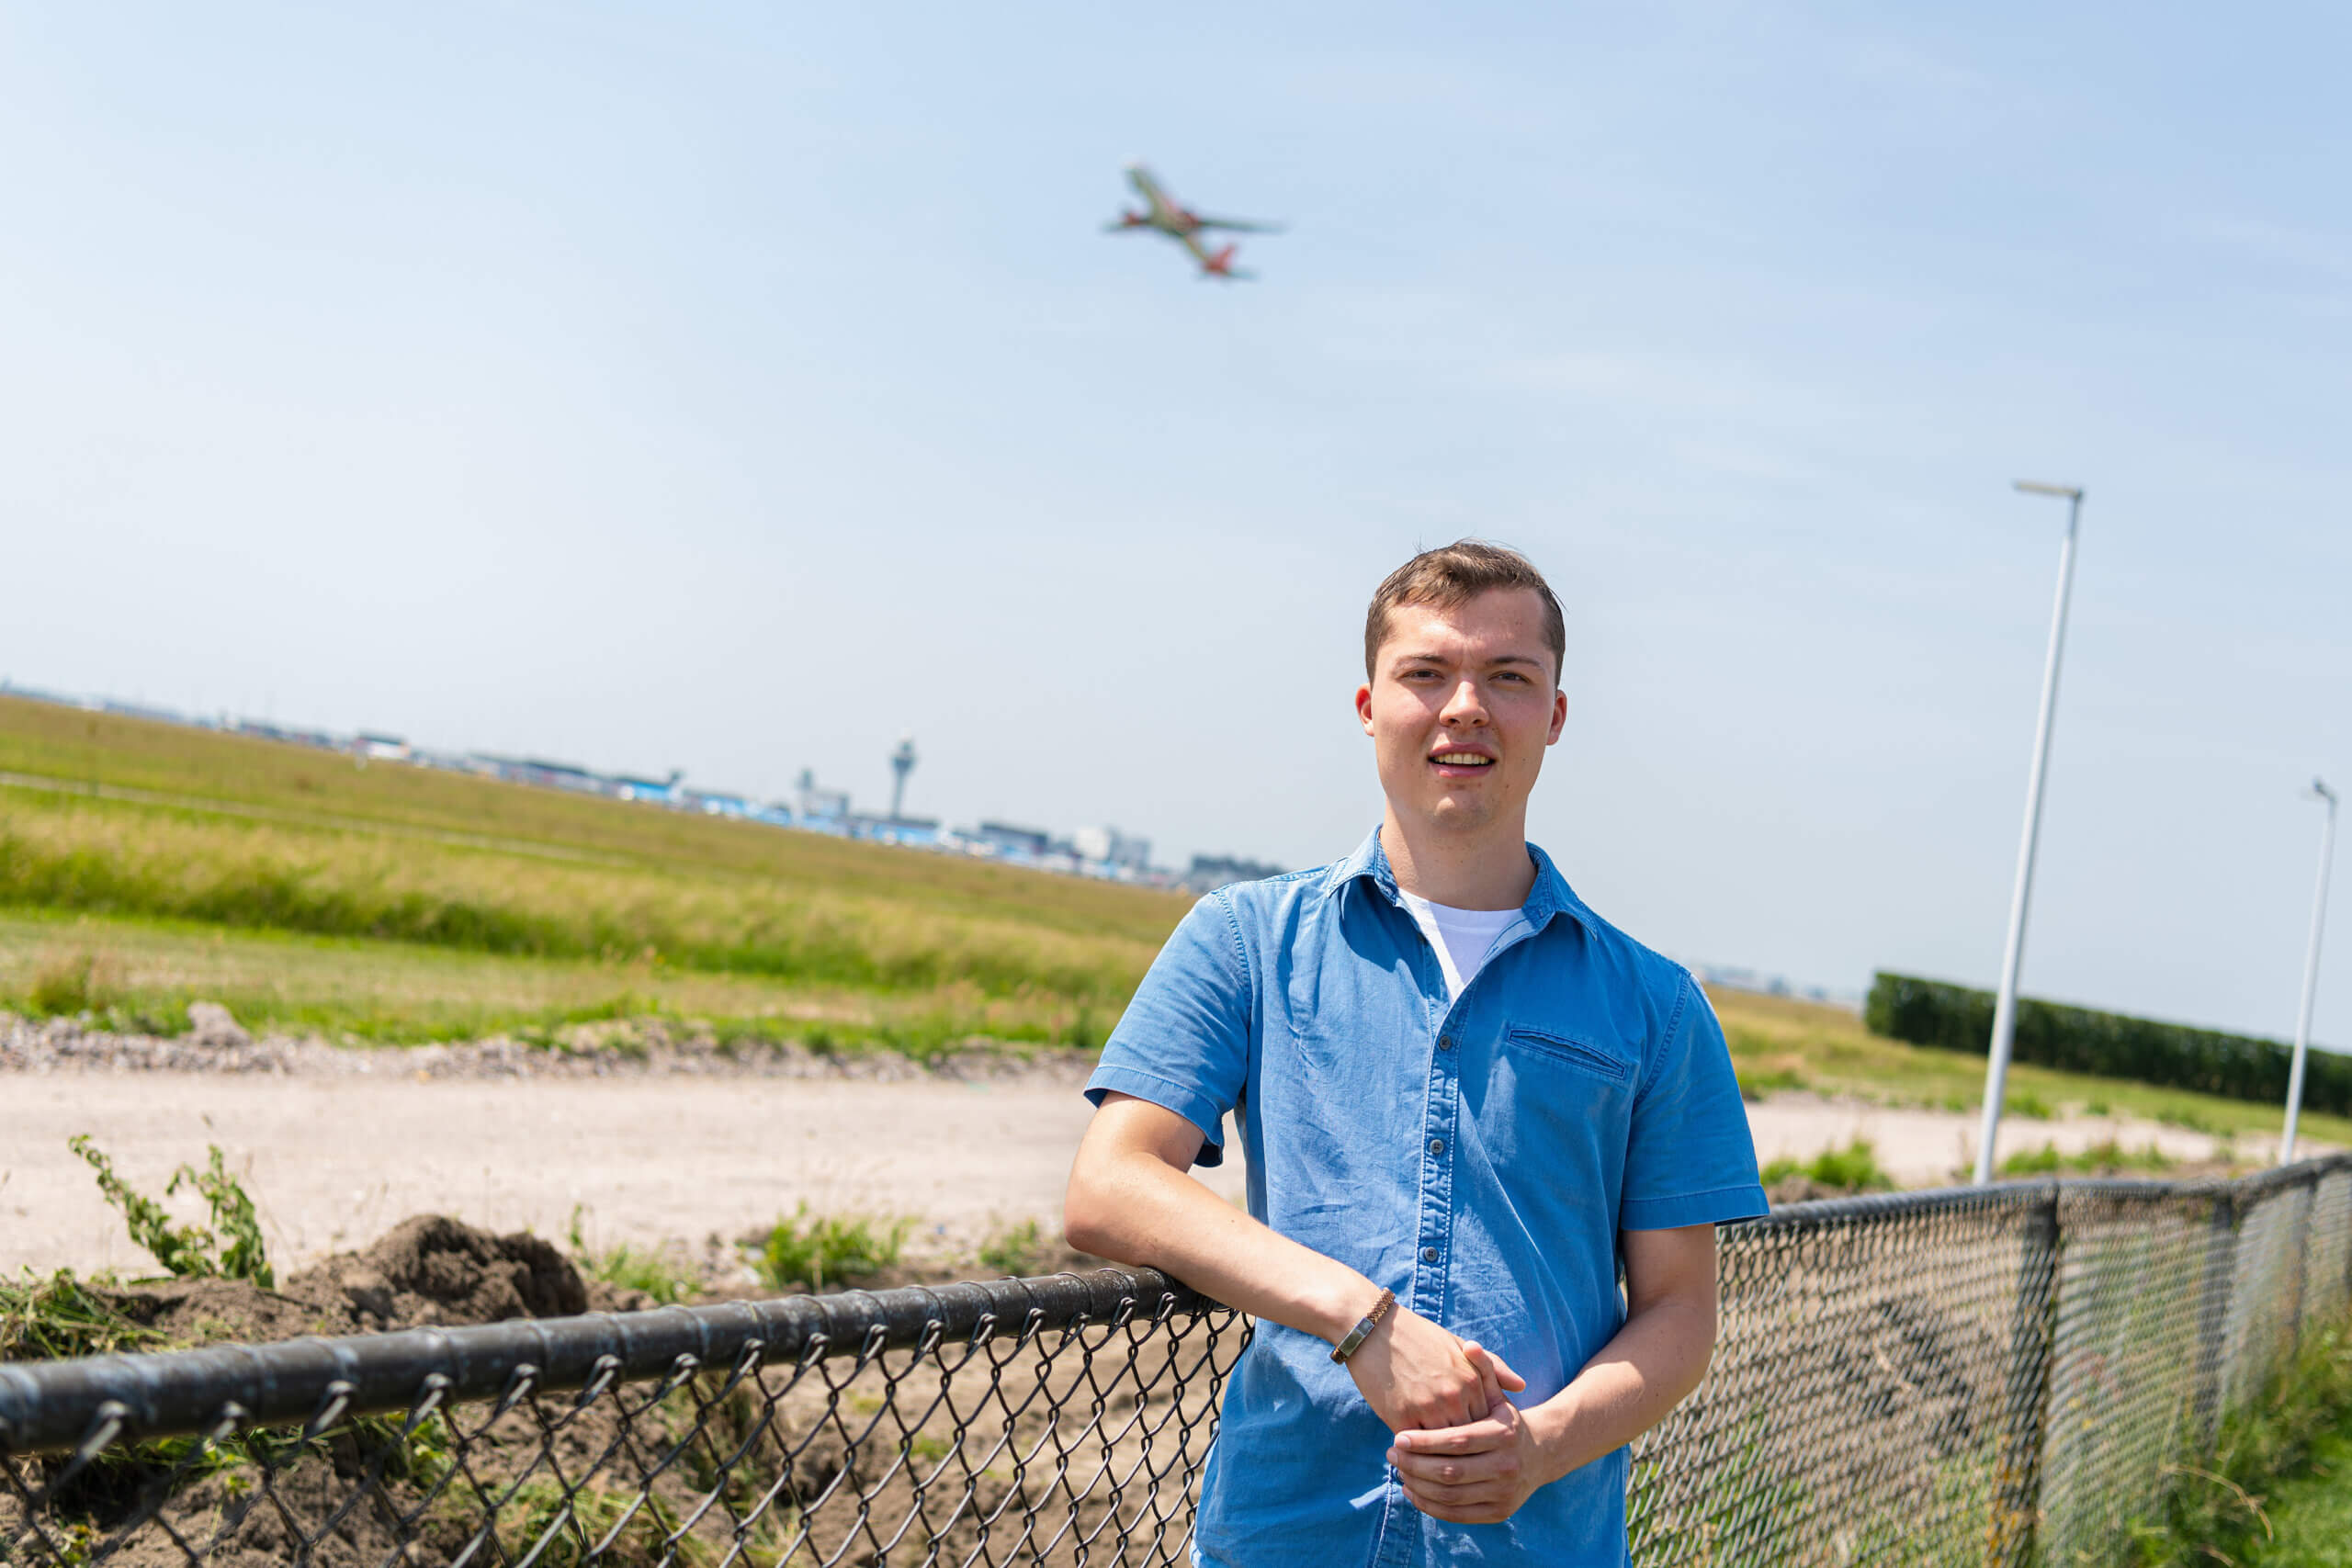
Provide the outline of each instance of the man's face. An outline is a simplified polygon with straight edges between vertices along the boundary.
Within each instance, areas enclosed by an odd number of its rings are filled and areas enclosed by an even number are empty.
[[[1358,715],[1374,747],[1383,791],[1398,816],[1446,830],[1469,830],[1520,814],[1539,773],[1544,750],[1557,740],[1565,722],[1566,697],[1557,688],[1539,595],[1528,588],[1484,592],[1452,608],[1410,603],[1392,610],[1370,681],[1356,694]]]

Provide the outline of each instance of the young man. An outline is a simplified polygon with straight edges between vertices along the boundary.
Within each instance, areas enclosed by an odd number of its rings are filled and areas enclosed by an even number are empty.
[[[1166,944],[1111,1039],[1086,1091],[1099,1107],[1077,1155],[1066,1203],[1068,1235],[1083,1251],[1162,1269],[1259,1320],[1233,1376],[1204,1484],[1193,1552],[1206,1565],[1522,1563],[1619,1568],[1627,1561],[1624,1446],[1697,1385],[1715,1336],[1714,1223],[1765,1212],[1747,1122],[1717,1021],[1691,976],[1595,917],[1524,835],[1525,803],[1566,717],[1561,608],[1534,567],[1513,551],[1468,540],[1417,556],[1382,583],[1366,616],[1366,681],[1354,698],[1387,801],[1384,822],[1350,857],[1325,868],[1225,888],[1199,901]],[[1246,1216],[1185,1174],[1224,1158],[1218,1131],[1231,1112],[1248,1157]]]

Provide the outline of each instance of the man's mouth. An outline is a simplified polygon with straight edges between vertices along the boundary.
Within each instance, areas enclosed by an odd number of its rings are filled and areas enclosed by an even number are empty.
[[[1479,752],[1457,750],[1444,750],[1431,754],[1430,761],[1439,766],[1451,768],[1483,769],[1493,766],[1495,759]]]

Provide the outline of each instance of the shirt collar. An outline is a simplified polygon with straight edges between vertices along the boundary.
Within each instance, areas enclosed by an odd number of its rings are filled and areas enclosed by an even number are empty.
[[[1543,849],[1531,843],[1526,846],[1536,871],[1535,879],[1520,913],[1532,930],[1541,931],[1555,915],[1566,914],[1591,935],[1597,935],[1596,918],[1577,896]],[[1363,878],[1371,881],[1392,904],[1401,903],[1393,870],[1381,841],[1380,829],[1374,828],[1348,857],[1334,863],[1323,878],[1322,896],[1334,898],[1346,886]]]

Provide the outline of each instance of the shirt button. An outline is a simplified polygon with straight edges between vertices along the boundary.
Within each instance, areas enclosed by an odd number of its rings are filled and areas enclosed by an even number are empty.
[[[1437,1247],[1427,1247],[1422,1249],[1421,1256],[1424,1261],[1432,1262],[1437,1261],[1440,1255]]]
[[[1454,1042],[1452,1036],[1442,1036],[1438,1043],[1439,1049],[1442,1051],[1449,1051],[1453,1048]]]
[[[1433,1155],[1442,1155],[1445,1147],[1444,1140],[1441,1138],[1432,1138],[1430,1143],[1430,1152]]]

